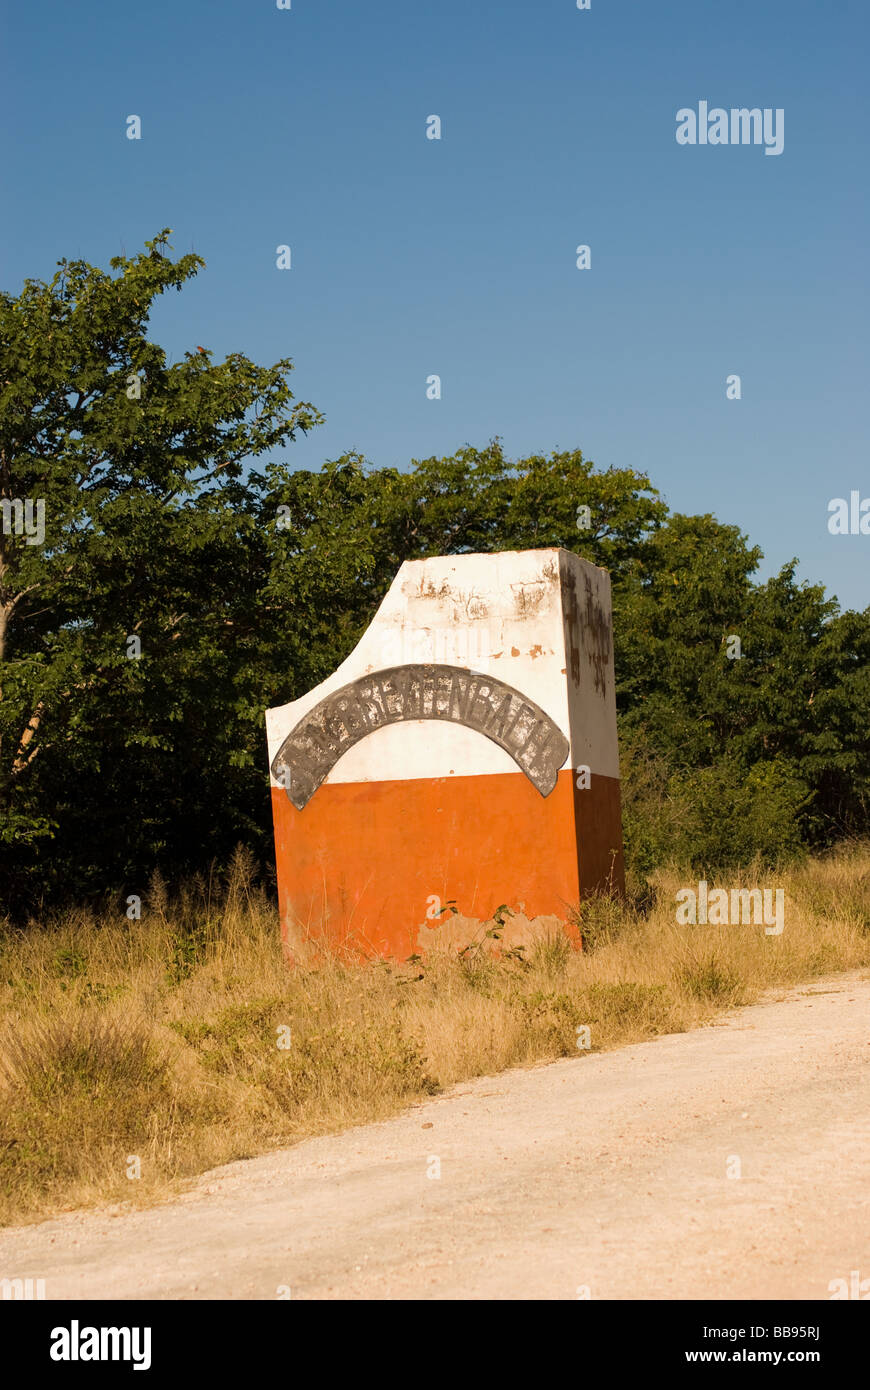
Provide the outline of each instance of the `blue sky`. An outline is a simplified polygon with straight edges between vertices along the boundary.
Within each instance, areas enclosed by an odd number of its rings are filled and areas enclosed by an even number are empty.
[[[580,446],[597,464],[644,468],[674,509],[735,521],[765,552],[764,575],[797,554],[802,577],[823,581],[846,606],[867,606],[870,536],[829,536],[827,501],[856,489],[870,497],[868,421],[868,8],[866,0],[593,0],[588,12],[571,0],[294,0],[288,12],[268,0],[151,0],[147,6],[86,2],[73,6],[5,6],[3,24],[2,286],[16,292],[25,276],[48,278],[61,255],[103,263],[170,225],[176,252],[196,249],[208,262],[199,279],[153,314],[153,333],[175,359],[195,343],[264,361],[293,357],[295,393],[323,410],[328,423],[289,450],[293,465],[311,467],[355,447],[376,464],[396,466],[502,435],[509,455]],[[676,112],[704,100],[712,106],[784,108],[785,145],[778,157],[757,146],[679,147]],[[726,401],[726,376],[741,375],[743,399]],[[293,270],[275,268],[277,245],[292,246]],[[126,139],[127,115],[142,117],[142,141]],[[591,246],[591,270],[576,270],[575,246]],[[426,377],[441,375],[443,399],[427,400]],[[443,120],[441,141],[424,138],[429,114]]]

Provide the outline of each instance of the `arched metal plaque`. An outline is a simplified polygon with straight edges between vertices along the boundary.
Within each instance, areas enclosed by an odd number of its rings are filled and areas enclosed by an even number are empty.
[[[544,798],[555,788],[558,773],[569,753],[569,741],[544,709],[496,678],[462,668],[435,664],[412,664],[385,669],[360,678],[329,695],[306,714],[284,740],[271,765],[274,778],[283,785],[292,804],[301,811],[342,755],[368,734],[389,724],[412,720],[443,720],[461,724],[483,734],[505,750]]]

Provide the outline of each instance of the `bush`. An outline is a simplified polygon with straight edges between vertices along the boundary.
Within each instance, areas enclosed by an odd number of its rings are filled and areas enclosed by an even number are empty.
[[[624,736],[621,747],[623,819],[628,885],[635,888],[657,870],[677,865],[701,873],[753,862],[771,866],[803,855],[800,815],[811,799],[808,788],[788,764],[778,762],[758,763],[746,769],[727,756],[704,768],[673,766],[662,753],[652,752],[637,734]]]

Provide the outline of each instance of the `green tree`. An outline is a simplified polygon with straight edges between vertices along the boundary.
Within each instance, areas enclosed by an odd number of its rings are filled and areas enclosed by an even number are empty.
[[[80,886],[105,888],[105,872],[141,871],[143,853],[165,850],[168,832],[187,826],[193,839],[211,829],[198,811],[223,785],[225,814],[232,834],[234,762],[252,759],[249,736],[234,742],[240,720],[250,719],[262,693],[245,661],[254,646],[247,616],[266,571],[257,572],[256,499],[243,478],[245,461],[288,442],[320,419],[311,405],[295,402],[288,384],[289,359],[261,368],[239,353],[213,364],[209,351],[189,351],[174,365],[146,333],[154,297],[189,280],[204,263],[194,254],[171,259],[165,230],[137,256],[112,259],[112,276],[81,261],[62,262],[50,283],[29,280],[18,297],[0,296],[0,502],[7,502],[0,538],[0,835],[6,892],[48,890],[77,863]],[[16,532],[16,503],[44,505],[44,542]]]
[[[627,766],[636,781],[627,787],[636,842],[643,842],[645,867],[669,856],[708,865],[749,858],[756,850],[770,860],[803,844],[823,844],[838,835],[866,833],[870,763],[870,612],[842,614],[820,586],[796,582],[794,560],[763,585],[752,580],[761,555],[736,528],[706,517],[673,516],[652,537],[648,564],[619,588],[615,605],[618,704]],[[663,836],[646,819],[670,827]]]

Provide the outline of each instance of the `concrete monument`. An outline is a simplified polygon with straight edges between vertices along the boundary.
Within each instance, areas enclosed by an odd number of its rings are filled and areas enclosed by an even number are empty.
[[[610,588],[608,573],[562,549],[435,557],[403,564],[366,633],[336,673],[298,700],[266,712],[282,933],[291,953],[307,941],[359,954],[404,957],[436,945],[460,945],[480,937],[500,905],[510,908],[505,944],[557,928],[577,939],[576,914],[581,897],[593,891],[623,891],[623,873]]]

